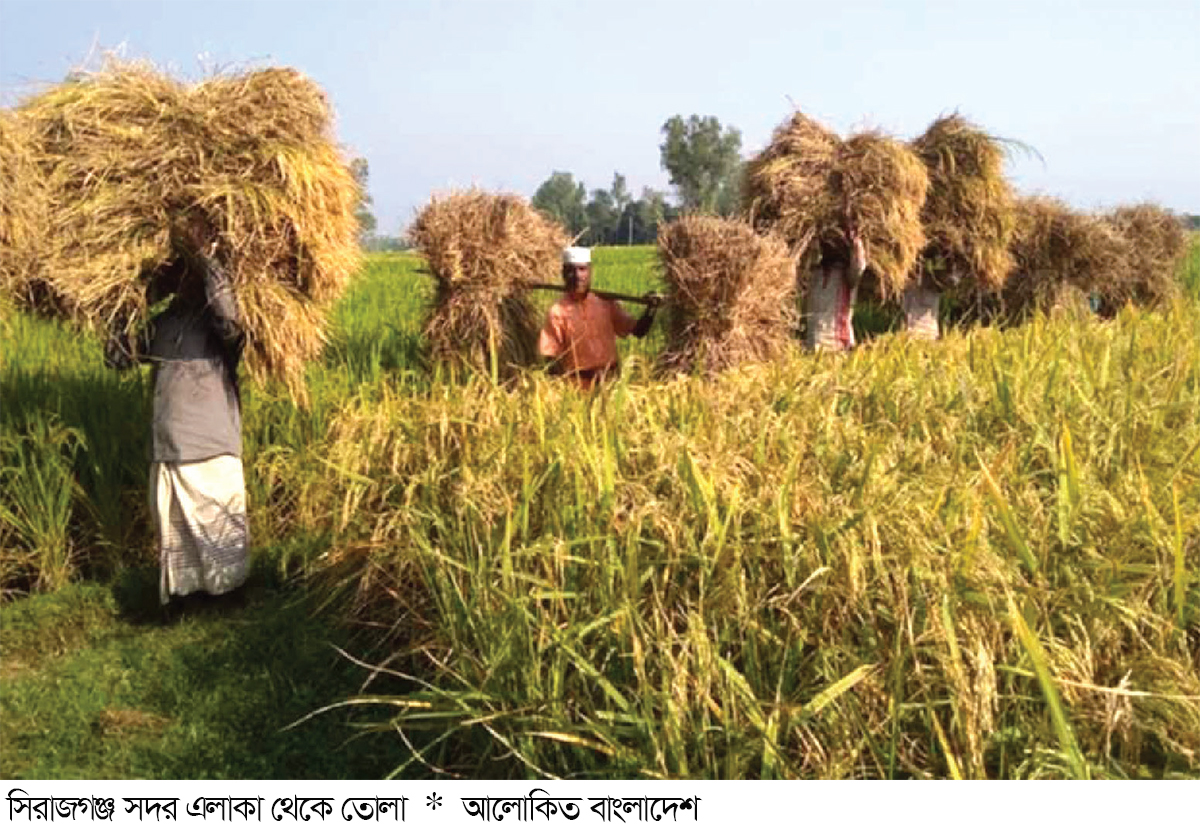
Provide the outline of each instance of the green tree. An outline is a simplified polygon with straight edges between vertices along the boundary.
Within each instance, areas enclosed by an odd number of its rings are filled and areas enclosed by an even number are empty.
[[[649,188],[644,188],[639,199],[629,201],[625,206],[620,216],[617,226],[615,244],[651,244],[656,241],[659,225],[675,219],[678,215],[678,211],[670,205],[663,193]]]
[[[370,210],[373,200],[368,191],[369,165],[366,159],[359,157],[350,161],[349,166],[351,173],[359,188],[359,200],[355,210],[355,216],[358,221],[360,241],[366,241],[374,236],[377,225],[376,218]]]
[[[584,242],[593,246],[615,243],[616,231],[620,217],[616,209],[612,195],[607,190],[599,189],[593,191],[591,199],[587,205],[586,210],[588,233]]]
[[[736,205],[737,178],[740,161],[741,135],[738,129],[731,127],[724,128],[715,116],[700,117],[694,114],[685,121],[681,115],[674,115],[661,126],[664,140],[660,147],[661,166],[668,172],[671,184],[677,188],[683,210],[716,213],[723,203],[731,213]]]
[[[731,217],[737,213],[741,204],[741,188],[745,167],[744,161],[739,160],[731,172],[723,181],[717,194],[715,210],[717,214],[723,217]]]
[[[586,208],[587,193],[583,183],[576,183],[573,175],[568,172],[555,171],[539,186],[532,199],[532,205],[562,223],[574,235],[578,235],[588,224]]]

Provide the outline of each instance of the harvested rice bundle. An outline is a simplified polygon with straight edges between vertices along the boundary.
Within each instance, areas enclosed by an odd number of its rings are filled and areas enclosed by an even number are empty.
[[[772,230],[784,237],[796,254],[813,254],[822,246],[849,249],[848,234],[855,231],[866,244],[868,266],[878,279],[881,295],[896,299],[907,284],[917,256],[925,242],[919,217],[928,187],[928,177],[919,158],[905,145],[878,132],[863,132],[843,141],[835,133],[799,112],[775,131],[771,143],[747,164],[743,193],[746,213],[758,230]]]
[[[1161,304],[1175,297],[1181,291],[1177,273],[1180,260],[1188,249],[1186,233],[1180,220],[1167,210],[1151,203],[1119,207],[1104,217],[1120,238],[1125,247],[1124,272],[1111,274],[1110,282],[1098,288],[1102,312],[1111,314],[1128,302],[1144,305]]]
[[[920,160],[902,143],[876,132],[867,132],[850,137],[844,144],[835,164],[833,175],[845,202],[849,228],[857,231],[867,247],[868,268],[879,278],[882,295],[886,298],[897,298],[908,283],[915,261],[925,242],[920,216],[928,188],[928,177]]]
[[[46,224],[47,204],[45,181],[37,164],[30,129],[20,115],[7,110],[0,110],[0,296],[16,306],[28,308],[40,303],[45,306],[53,306],[48,290],[37,278],[41,248],[45,245],[47,234]]]
[[[1009,248],[1016,225],[1015,197],[1003,173],[1005,154],[1000,142],[957,114],[936,119],[923,134],[912,142],[913,149],[924,163],[930,177],[930,186],[921,216],[928,241],[917,264],[921,286],[941,293],[960,287],[969,292],[972,288],[999,289],[1012,268],[1012,257]]]
[[[1014,266],[1002,290],[1003,306],[1007,317],[1020,317],[1038,309],[1048,313],[1072,295],[1070,289],[1089,294],[1112,283],[1112,277],[1123,273],[1124,248],[1121,239],[1111,227],[1098,217],[1073,210],[1059,200],[1043,197],[1027,197],[1017,200],[1017,224],[1012,246]]]
[[[785,238],[796,253],[806,252],[822,231],[822,225],[842,204],[829,191],[829,177],[842,141],[838,135],[815,120],[798,111],[788,121],[776,128],[769,144],[746,164],[743,185],[743,201],[747,215],[758,231],[771,230]]]
[[[567,231],[518,196],[472,190],[434,198],[418,215],[408,233],[426,260],[436,280],[435,299],[424,329],[434,359],[484,370],[530,365],[537,360],[536,345],[541,322],[537,310],[527,295],[532,284],[558,279],[562,250],[570,240]]]
[[[98,72],[81,74],[22,105],[21,110],[36,130],[40,164],[50,188],[50,241],[44,274],[52,289],[70,302],[73,317],[100,330],[124,324],[131,331],[147,313],[146,286],[156,272],[179,257],[174,233],[201,214],[218,233],[216,255],[229,272],[247,332],[246,361],[253,376],[278,378],[303,397],[303,365],[322,350],[327,310],[344,289],[358,264],[356,206],[361,194],[331,135],[332,113],[324,94],[310,79],[291,69],[270,69],[212,78],[193,86],[184,85],[146,64],[109,61]]]
[[[921,219],[928,240],[917,261],[915,281],[905,290],[903,302],[907,332],[917,338],[936,339],[940,336],[939,313],[942,293],[954,291],[959,301],[998,290],[1013,267],[1010,245],[1016,222],[1013,193],[1003,174],[1004,153],[1001,143],[959,115],[953,114],[937,119],[910,145],[925,165],[931,181]]]
[[[749,362],[768,360],[778,355],[791,340],[797,325],[795,297],[795,263],[785,240],[771,233],[760,235],[744,222],[692,215],[678,220],[661,229],[657,243],[668,289],[669,316],[666,346],[659,362],[663,369],[675,371],[700,367],[711,373]]]

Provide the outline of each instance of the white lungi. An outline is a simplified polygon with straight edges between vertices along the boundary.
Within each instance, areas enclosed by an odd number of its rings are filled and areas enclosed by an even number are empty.
[[[183,596],[202,590],[213,595],[226,593],[242,585],[247,577],[249,542],[243,469],[240,457],[221,455],[203,461],[186,463],[153,462],[150,474],[150,509],[159,533],[160,551],[160,598],[165,605],[170,595]]]
[[[907,330],[913,337],[929,340],[937,340],[940,334],[938,317],[940,297],[939,292],[916,286],[911,286],[904,291],[903,302]]]

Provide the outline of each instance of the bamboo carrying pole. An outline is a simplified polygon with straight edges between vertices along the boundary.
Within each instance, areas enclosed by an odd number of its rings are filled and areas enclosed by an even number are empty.
[[[591,288],[591,292],[603,299],[628,302],[640,304],[649,304],[651,299],[658,295],[653,293],[642,296],[636,296]],[[528,286],[532,289],[543,290],[551,290],[561,292],[565,292],[565,288],[559,284],[534,283]]]
[[[591,292],[604,299],[629,302],[639,304],[649,304],[652,298],[659,297],[661,302],[661,295],[653,292],[642,296],[636,296],[592,288]],[[560,284],[538,283],[531,283],[527,287],[534,290],[545,290],[561,292],[565,292],[565,287]],[[419,267],[416,272],[425,275],[432,275],[431,271]]]

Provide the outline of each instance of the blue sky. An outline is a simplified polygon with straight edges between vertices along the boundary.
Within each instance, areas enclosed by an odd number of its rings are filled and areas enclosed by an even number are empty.
[[[657,0],[598,2],[298,2],[294,0],[86,2],[0,0],[0,102],[7,106],[106,49],[123,47],[126,57],[148,58],[182,76],[200,78],[208,67],[294,66],[321,83],[335,104],[339,140],[370,163],[370,187],[381,232],[397,233],[435,190],[474,185],[529,194],[554,170],[569,170],[592,188],[609,187],[614,170],[625,174],[635,194],[644,186],[668,189],[658,152],[661,124],[673,114],[710,114],[742,131],[745,154],[760,149],[794,105],[841,131],[874,126],[909,139],[941,113],[956,109],[996,134],[1023,141],[1042,155],[1015,158],[1009,170],[1020,191],[1050,193],[1088,210],[1147,199],[1200,214],[1200,0],[926,2],[858,0],[814,2],[664,2]]]

